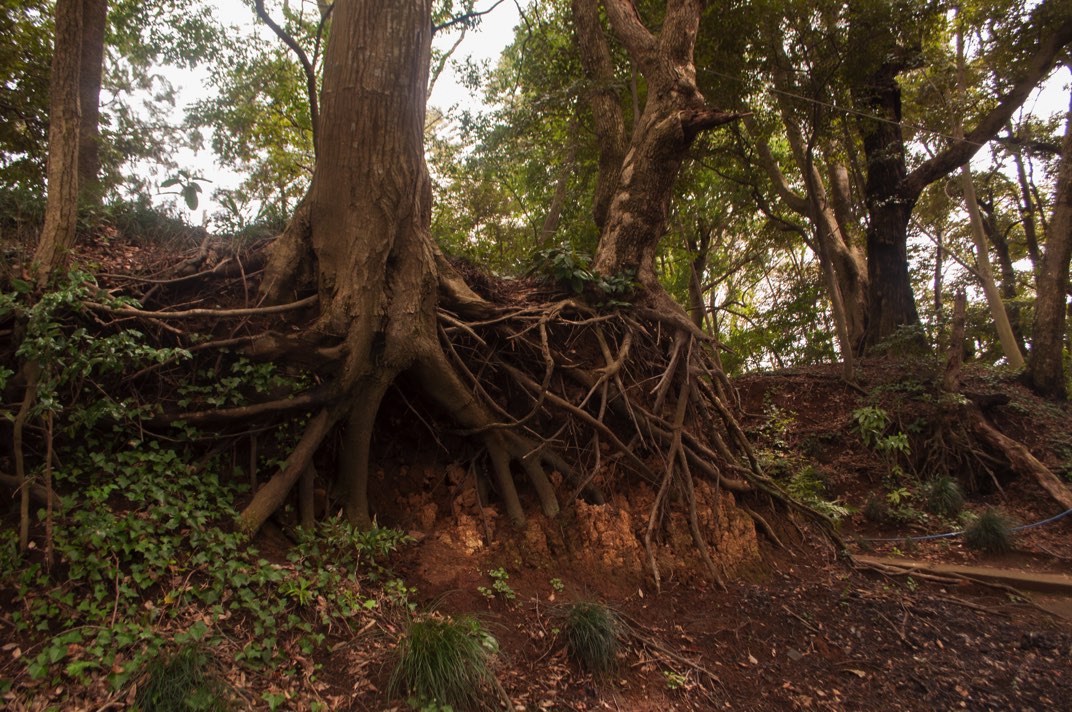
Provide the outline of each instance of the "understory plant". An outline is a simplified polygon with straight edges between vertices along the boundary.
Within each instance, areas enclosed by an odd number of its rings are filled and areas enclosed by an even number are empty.
[[[199,647],[187,644],[168,655],[161,656],[147,665],[145,679],[139,687],[135,700],[136,707],[143,712],[224,712],[230,708],[229,699],[230,693],[226,685],[211,669],[211,656]]]
[[[392,697],[400,693],[408,694],[411,704],[420,709],[443,709],[466,710],[476,708],[486,696],[488,687],[493,678],[489,665],[491,656],[498,651],[498,641],[473,617],[449,618],[435,613],[413,619],[399,642],[396,664],[390,680],[389,689]]]
[[[1014,542],[1014,534],[1011,520],[999,510],[992,508],[988,508],[982,512],[965,528],[963,536],[966,544],[971,548],[990,554],[1006,553],[1012,550]]]
[[[138,305],[108,296],[87,274],[73,273],[53,290],[37,298],[23,282],[0,296],[0,315],[21,325],[17,358],[40,369],[35,387],[26,397],[26,421],[34,424],[34,449],[54,455],[26,469],[36,503],[25,515],[30,540],[20,547],[18,531],[0,530],[0,589],[13,593],[7,616],[17,635],[33,642],[19,660],[18,695],[27,702],[60,687],[73,699],[89,688],[118,692],[139,680],[139,706],[163,710],[161,699],[177,699],[176,686],[198,687],[196,671],[213,659],[226,659],[254,676],[268,669],[300,682],[315,672],[296,662],[323,642],[323,627],[346,630],[358,616],[385,603],[407,603],[405,586],[390,596],[367,586],[369,579],[389,580],[382,562],[408,538],[390,530],[359,531],[336,519],[322,523],[315,536],[300,540],[285,561],[268,562],[233,526],[236,499],[245,492],[225,447],[205,452],[206,435],[187,423],[155,436],[162,426],[146,424],[157,409],[123,375],[191,358],[186,350],[152,347],[142,332],[117,326],[89,328],[91,309],[115,310]],[[209,390],[179,393],[179,397],[225,404],[242,403],[248,392],[288,386],[275,370],[237,358]],[[0,367],[0,388],[13,369]],[[196,702],[200,693],[185,695]]]
[[[563,627],[569,657],[585,670],[597,676],[607,675],[617,667],[617,657],[620,647],[620,624],[618,618],[610,608],[598,602],[579,602],[568,606]]]
[[[924,491],[925,501],[927,510],[933,514],[948,517],[955,517],[964,507],[964,498],[959,485],[955,479],[947,475],[942,475],[932,479],[924,485]]]

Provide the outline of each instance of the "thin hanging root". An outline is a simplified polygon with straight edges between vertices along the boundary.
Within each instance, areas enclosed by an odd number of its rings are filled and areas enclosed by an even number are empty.
[[[723,592],[727,591],[726,585],[710,555],[706,540],[699,526],[697,512],[693,479],[684,453],[679,449],[679,459],[683,476],[688,507],[688,516],[692,538],[711,577],[718,585]],[[712,504],[713,510],[717,505],[717,501]]]
[[[743,507],[744,510],[760,528],[763,532],[775,545],[778,549],[784,549],[785,546],[778,537],[766,519],[749,507]]]
[[[526,520],[510,470],[510,456],[503,441],[501,434],[493,431],[485,436],[485,443],[492,465],[492,469],[508,516],[514,525],[518,527],[524,526]]]
[[[307,425],[301,439],[288,459],[284,468],[267,482],[254,496],[252,500],[240,514],[237,521],[238,529],[252,536],[264,523],[285,501],[290,490],[309,465],[317,449],[332,427],[342,415],[341,409],[337,406],[319,412]]]
[[[624,443],[618,437],[609,427],[585,411],[578,408],[568,401],[552,393],[547,393],[547,400],[590,425],[607,438],[611,445],[625,456],[634,465],[638,468],[639,472],[647,474],[652,482],[658,481],[658,478],[642,460]],[[538,384],[522,372],[512,367],[504,365],[504,370],[515,378],[517,382],[533,392],[538,388]]]
[[[674,467],[681,445],[681,437],[688,401],[689,384],[687,378],[683,382],[675,410],[674,430],[674,438],[666,459],[666,468],[660,488],[649,514],[649,520],[644,539],[645,548],[653,575],[657,591],[661,591],[661,579],[654,550],[652,544],[653,534],[660,517],[662,506],[674,475]]]

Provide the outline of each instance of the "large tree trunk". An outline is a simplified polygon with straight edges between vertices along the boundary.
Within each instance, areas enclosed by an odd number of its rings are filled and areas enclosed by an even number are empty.
[[[856,98],[876,119],[861,119],[864,151],[867,159],[866,200],[868,213],[867,244],[869,296],[863,347],[870,348],[902,326],[918,324],[919,320],[910,281],[907,257],[907,228],[917,197],[901,195],[900,188],[907,175],[904,140],[901,128],[901,91],[896,79],[900,67],[884,63],[871,77],[867,92]]]
[[[48,197],[43,230],[33,258],[33,270],[38,288],[44,288],[52,274],[64,265],[75,238],[77,215],[79,136],[80,128],[79,91],[79,70],[83,16],[82,0],[57,0],[55,15],[55,41],[50,83],[50,119],[47,182]]]
[[[1067,385],[1063,366],[1070,264],[1072,257],[1072,104],[1069,105],[1054,204],[1053,218],[1049,227],[1045,249],[1038,275],[1034,325],[1027,377],[1033,389],[1042,394],[1061,399],[1067,398]]]
[[[79,80],[79,99],[81,111],[78,168],[82,204],[96,205],[101,199],[100,169],[101,165],[99,139],[99,108],[102,83],[106,24],[108,8],[107,0],[84,0],[84,9]]]
[[[310,259],[315,267],[321,314],[314,330],[319,339],[342,344],[346,355],[338,380],[340,404],[319,415],[302,455],[307,460],[334,423],[345,419],[348,427],[341,452],[338,480],[348,517],[357,524],[369,524],[366,490],[372,429],[381,399],[397,375],[438,349],[435,314],[438,279],[435,253],[430,236],[431,186],[423,154],[425,103],[432,33],[430,0],[385,4],[370,0],[338,0],[334,11],[332,30],[326,51],[319,139],[333,150],[320,152],[307,198],[273,251],[264,282],[266,295],[278,298],[302,284]],[[287,469],[261,490],[239,519],[244,529],[255,530],[306,468],[293,457]]]
[[[912,212],[924,188],[971,160],[980,147],[994,137],[1035,88],[1050,72],[1065,46],[1072,41],[1072,18],[1062,9],[1062,0],[1050,0],[1039,5],[1034,12],[1041,31],[1028,23],[1023,32],[1042,32],[1035,52],[1022,63],[1019,74],[1009,90],[961,141],[955,142],[908,173],[904,138],[901,128],[901,91],[898,81],[898,74],[910,65],[912,49],[897,46],[891,36],[864,37],[871,28],[865,18],[857,28],[855,19],[851,32],[860,32],[857,43],[879,43],[889,46],[885,59],[853,87],[854,99],[873,117],[859,120],[867,162],[866,200],[869,219],[867,238],[868,269],[870,284],[867,321],[864,347],[870,348],[902,327],[919,323],[907,262],[907,231]]]
[[[517,460],[528,476],[547,516],[558,512],[558,503],[541,464],[550,457],[521,435],[494,430],[488,411],[458,376],[443,354],[437,331],[437,299],[442,292],[457,311],[477,315],[485,306],[443,259],[430,237],[431,185],[424,158],[424,118],[432,33],[430,0],[384,4],[376,0],[337,0],[326,54],[319,136],[326,150],[320,151],[308,196],[273,249],[264,279],[264,295],[276,299],[304,286],[303,273],[314,267],[321,313],[315,326],[298,340],[336,344],[344,355],[332,404],[310,421],[303,439],[281,472],[261,489],[239,517],[239,527],[250,532],[257,530],[303,473],[318,446],[337,422],[347,423],[339,454],[337,481],[349,521],[367,527],[371,522],[367,493],[372,435],[380,403],[399,374],[411,370],[427,396],[461,427],[481,433],[509,517],[519,525],[525,519],[511,475],[511,462]]]
[[[604,4],[613,29],[647,82],[647,93],[644,108],[634,129],[602,233],[594,264],[596,271],[605,275],[631,273],[650,295],[663,293],[656,276],[655,257],[659,242],[665,232],[676,178],[689,147],[700,132],[732,120],[735,116],[708,106],[697,87],[693,51],[704,1],[682,0],[668,3],[663,25],[656,36],[644,26],[631,2],[627,0],[605,0]]]

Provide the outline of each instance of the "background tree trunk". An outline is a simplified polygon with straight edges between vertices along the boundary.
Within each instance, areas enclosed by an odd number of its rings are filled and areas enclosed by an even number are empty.
[[[590,85],[587,92],[599,154],[597,183],[593,200],[593,216],[598,230],[603,231],[608,210],[616,188],[627,146],[626,132],[619,90],[615,86],[614,64],[607,39],[603,29],[596,0],[571,0],[576,42],[587,79]]]
[[[632,3],[627,0],[604,0],[612,27],[647,83],[647,99],[626,153],[594,262],[594,269],[603,275],[631,273],[649,293],[662,293],[655,272],[655,256],[659,242],[665,232],[676,178],[689,147],[701,131],[733,120],[737,116],[710,108],[697,88],[693,51],[704,3],[699,0],[685,0],[668,3],[663,25],[658,35],[654,35],[643,25]]]
[[[1049,227],[1045,249],[1039,270],[1032,343],[1027,376],[1032,388],[1041,394],[1061,399],[1067,398],[1067,387],[1063,365],[1070,264],[1072,257],[1072,102],[1067,117],[1054,204],[1053,218]]]
[[[68,253],[74,242],[77,218],[79,139],[80,127],[79,90],[79,70],[83,13],[82,0],[58,0],[56,4],[54,52],[50,80],[50,118],[47,184],[48,197],[43,228],[33,259],[34,278],[39,288],[44,288],[53,273],[63,267]]]
[[[100,202],[102,189],[100,182],[99,109],[105,49],[105,34],[108,6],[107,0],[83,0],[83,21],[79,75],[79,100],[81,112],[78,167],[81,201],[83,205],[96,205]]]

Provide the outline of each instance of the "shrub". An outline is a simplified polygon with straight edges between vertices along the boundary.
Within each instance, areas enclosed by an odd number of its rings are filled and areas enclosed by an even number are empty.
[[[225,685],[208,671],[210,658],[204,651],[192,646],[187,646],[166,657],[158,658],[147,665],[145,683],[137,690],[136,705],[141,712],[164,712],[223,711],[229,708]]]
[[[568,655],[583,668],[594,675],[603,675],[612,671],[616,666],[619,643],[619,623],[614,613],[605,605],[595,602],[581,602],[570,605],[564,626]]]
[[[954,517],[960,512],[964,504],[964,498],[960,488],[955,479],[947,475],[942,475],[928,482],[924,491],[927,510],[933,514],[941,516]]]
[[[1014,537],[1009,519],[997,510],[992,508],[982,512],[964,531],[964,539],[967,545],[971,548],[988,553],[1005,553],[1012,550]]]
[[[470,709],[478,705],[484,696],[486,684],[493,678],[488,665],[490,655],[497,650],[497,642],[476,619],[468,617],[458,619],[427,617],[411,622],[399,645],[397,662],[390,681],[389,689],[392,696],[404,689],[419,707],[448,706],[457,710]]]

